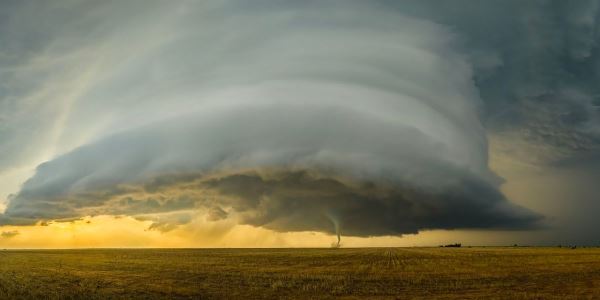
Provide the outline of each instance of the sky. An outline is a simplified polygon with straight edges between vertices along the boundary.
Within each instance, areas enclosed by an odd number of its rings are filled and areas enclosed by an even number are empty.
[[[600,1],[518,0],[294,1],[289,0],[126,1],[1,1],[0,5],[0,248],[148,247],[308,247],[431,246],[458,242],[468,245],[600,245],[600,192],[596,182],[600,175],[600,40]]]

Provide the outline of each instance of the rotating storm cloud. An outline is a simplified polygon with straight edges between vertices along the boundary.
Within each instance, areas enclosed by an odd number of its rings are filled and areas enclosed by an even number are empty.
[[[16,99],[26,99],[29,105],[39,105],[32,116],[19,118],[1,114],[6,141],[0,149],[9,159],[0,159],[0,166],[26,164],[31,157],[47,157],[9,199],[0,224],[29,225],[52,220],[68,220],[97,215],[126,215],[155,222],[156,226],[166,230],[191,221],[199,213],[209,221],[228,220],[278,231],[313,231],[353,236],[400,235],[430,229],[530,229],[539,226],[543,215],[510,202],[499,190],[503,180],[489,169],[487,131],[483,124],[491,107],[504,106],[503,102],[488,103],[481,97],[501,97],[480,78],[498,76],[493,70],[503,63],[500,56],[464,48],[468,40],[461,31],[441,24],[436,13],[423,17],[425,9],[391,10],[383,2],[331,1],[305,4],[229,1],[155,2],[139,11],[135,5],[79,2],[70,9],[84,13],[68,25],[48,28],[40,42],[29,44],[36,30],[12,47],[29,47],[38,51],[23,52],[3,71],[5,96],[3,106],[24,110]],[[73,11],[48,4],[46,23],[54,23]],[[588,118],[586,130],[567,128],[594,142],[595,119]],[[540,95],[527,85],[502,82],[527,97]],[[572,52],[579,59],[586,59],[586,51]],[[19,6],[14,15],[29,11]],[[536,91],[545,87],[536,81]]]

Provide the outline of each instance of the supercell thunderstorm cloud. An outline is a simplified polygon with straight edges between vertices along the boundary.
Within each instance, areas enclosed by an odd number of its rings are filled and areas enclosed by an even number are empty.
[[[141,9],[133,1],[117,3],[74,1],[71,6],[45,3],[44,14],[19,37],[11,37],[11,29],[21,25],[20,20],[35,16],[26,3],[9,2],[10,17],[1,23],[0,37],[13,42],[0,46],[1,75],[0,96],[0,170],[23,167],[35,161],[35,171],[8,197],[0,225],[24,225],[102,215],[128,216],[151,221],[164,230],[189,222],[199,212],[209,221],[227,220],[277,231],[313,231],[352,236],[401,235],[431,229],[530,229],[539,227],[544,215],[512,202],[499,190],[504,181],[489,168],[488,133],[509,136],[543,148],[544,163],[556,165],[566,159],[595,153],[600,130],[594,78],[597,65],[596,32],[597,2],[530,1],[522,10],[513,8],[519,1],[463,2],[465,10],[435,1],[216,1],[144,2]],[[568,28],[558,36],[553,27]],[[502,19],[490,17],[493,13],[505,13]],[[69,15],[79,15],[71,21],[64,21]]]

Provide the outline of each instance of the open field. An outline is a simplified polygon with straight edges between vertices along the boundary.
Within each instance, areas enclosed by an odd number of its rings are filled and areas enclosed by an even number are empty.
[[[71,250],[4,250],[0,252],[0,299],[42,298],[46,299],[165,298],[197,299],[226,298],[374,298],[419,298],[552,299],[600,299],[600,248],[569,249],[565,248],[519,248],[377,248],[355,249],[225,249]]]

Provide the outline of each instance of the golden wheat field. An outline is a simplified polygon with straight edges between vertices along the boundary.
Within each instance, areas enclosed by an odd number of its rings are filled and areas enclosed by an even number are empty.
[[[5,250],[0,253],[0,298],[5,299],[256,299],[358,298],[381,299],[594,299],[600,298],[600,248],[534,248],[524,247],[490,248],[373,248],[351,249],[125,249],[79,250]]]

